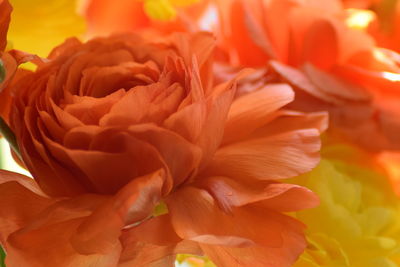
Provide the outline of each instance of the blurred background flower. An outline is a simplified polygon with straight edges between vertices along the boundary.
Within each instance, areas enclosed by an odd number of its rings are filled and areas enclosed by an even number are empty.
[[[393,192],[387,178],[379,170],[366,167],[355,163],[351,163],[347,160],[334,159],[327,155],[333,151],[341,152],[345,155],[350,153],[359,157],[367,156],[355,148],[343,146],[325,147],[325,157],[317,168],[310,173],[294,179],[295,184],[300,184],[309,188],[319,195],[322,204],[315,209],[298,212],[296,216],[308,226],[307,234],[309,245],[299,261],[293,266],[302,267],[326,266],[333,267],[396,267],[400,262],[400,203]]]
[[[11,22],[8,34],[9,48],[13,48],[29,52],[33,54],[37,54],[42,57],[46,57],[51,49],[65,40],[68,36],[82,36],[85,32],[85,23],[83,18],[76,12],[78,7],[78,2],[74,0],[37,0],[33,1],[21,0],[10,0],[14,9],[11,16]]]

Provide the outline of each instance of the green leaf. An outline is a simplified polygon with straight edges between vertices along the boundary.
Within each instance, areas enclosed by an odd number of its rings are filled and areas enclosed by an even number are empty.
[[[0,247],[0,267],[6,267],[5,262],[6,253],[5,252],[1,246]]]
[[[17,155],[21,158],[19,149],[16,138],[14,134],[7,124],[4,120],[4,119],[0,117],[0,132],[3,136],[8,142],[11,147]]]

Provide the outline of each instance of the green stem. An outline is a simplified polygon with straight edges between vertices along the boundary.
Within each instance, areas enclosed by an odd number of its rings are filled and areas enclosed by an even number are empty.
[[[0,132],[8,142],[10,146],[18,156],[19,157],[21,158],[20,152],[15,135],[4,120],[4,119],[0,117]]]
[[[1,246],[0,247],[0,267],[6,267],[5,262],[6,253],[5,252]]]
[[[6,76],[6,71],[2,60],[0,58],[0,82],[1,84],[4,80]]]

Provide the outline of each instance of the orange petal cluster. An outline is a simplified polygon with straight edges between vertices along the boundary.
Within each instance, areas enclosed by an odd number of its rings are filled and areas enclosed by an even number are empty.
[[[237,0],[219,1],[215,0],[213,4],[218,10],[219,17],[216,23],[219,29],[216,33],[220,42],[221,51],[226,52],[223,58],[229,65],[258,67],[265,69],[264,81],[284,81],[292,85],[296,90],[296,99],[290,106],[296,110],[309,111],[329,110],[331,120],[330,129],[332,133],[374,151],[400,149],[400,140],[397,134],[400,128],[400,104],[399,91],[400,71],[398,63],[398,55],[391,51],[377,48],[373,38],[363,31],[350,28],[346,25],[347,14],[344,10],[340,1],[330,0],[326,1],[254,0]]]
[[[179,20],[181,27],[165,27],[172,24],[159,23],[145,24],[149,28],[169,32],[183,29],[187,31],[201,28],[214,31],[218,41],[218,60],[231,66],[265,68],[264,81],[282,81],[291,84],[296,90],[296,99],[290,106],[296,110],[309,111],[329,110],[331,118],[331,133],[342,139],[349,140],[369,149],[375,151],[400,149],[400,142],[396,133],[400,128],[400,99],[398,94],[400,77],[399,56],[392,51],[378,48],[375,42],[381,45],[380,39],[373,33],[349,27],[349,11],[344,7],[362,8],[379,6],[379,10],[389,10],[386,5],[397,1],[350,1],[330,0],[325,1],[307,0],[302,1],[280,0],[210,0],[201,2],[201,8],[180,11],[180,17],[188,17],[192,20]],[[87,8],[86,16],[93,27],[98,27],[98,32],[108,28],[101,23],[114,26],[113,31],[126,30],[132,31],[144,28],[138,24],[130,24],[123,20],[121,24],[106,22],[102,19],[95,20]],[[94,1],[88,1],[91,8],[101,10],[111,21],[119,18],[108,10],[112,5],[104,1],[101,5]],[[138,17],[131,15],[142,10],[137,6],[123,10],[129,18]],[[394,33],[388,36],[395,43]],[[224,77],[223,72],[219,69],[217,75]],[[399,23],[387,23],[395,26]],[[371,137],[375,142],[370,142]]]
[[[48,59],[36,60],[36,71],[18,70],[11,87],[13,103],[9,120],[18,142],[23,161],[35,180],[5,171],[0,171],[0,241],[7,252],[6,265],[14,266],[172,266],[177,253],[206,254],[219,266],[290,266],[305,249],[304,225],[283,213],[314,207],[319,199],[307,188],[278,181],[312,170],[319,161],[320,134],[327,126],[326,115],[322,113],[303,113],[282,109],[295,98],[292,88],[285,84],[251,85],[251,93],[241,95],[237,93],[235,80],[219,83],[215,82],[212,65],[215,40],[209,33],[179,34],[162,37],[144,34],[119,34],[104,38],[97,38],[84,43],[72,38],[53,50]],[[245,72],[235,79],[241,82],[254,72]],[[21,61],[32,57],[15,53]]]

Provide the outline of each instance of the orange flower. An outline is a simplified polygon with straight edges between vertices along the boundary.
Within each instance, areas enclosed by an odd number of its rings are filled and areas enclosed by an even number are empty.
[[[297,89],[296,100],[292,105],[293,108],[304,111],[313,111],[326,110],[330,112],[332,132],[372,150],[393,149],[400,149],[400,140],[397,134],[400,128],[400,97],[398,93],[400,89],[400,69],[398,65],[398,55],[390,51],[376,48],[373,39],[364,32],[346,27],[346,14],[343,10],[340,2],[335,0],[323,1],[308,0],[304,1],[276,0],[269,1],[257,0],[236,0],[222,1],[214,0],[215,4],[219,8],[221,32],[221,47],[225,50],[230,63],[239,66],[267,67],[268,71],[263,79],[270,80],[286,81]]]
[[[211,64],[214,41],[210,34],[199,33],[192,35],[174,35],[165,39],[128,34],[95,39],[83,44],[71,38],[52,52],[47,62],[40,63],[36,71],[19,78],[12,87],[15,97],[10,120],[18,141],[23,159],[38,185],[28,178],[5,172],[0,173],[0,217],[1,241],[7,252],[6,262],[10,266],[146,266],[173,266],[175,253],[199,254],[204,252],[219,266],[290,266],[304,249],[303,224],[282,213],[313,207],[319,202],[314,194],[303,187],[281,183],[275,180],[292,177],[310,170],[319,162],[319,134],[326,126],[325,114],[303,114],[279,109],[293,100],[293,92],[289,86],[281,84],[265,85],[251,93],[234,99],[235,87],[233,81],[213,86]]]
[[[146,1],[136,0],[120,0],[117,2],[110,0],[82,0],[81,14],[85,17],[88,27],[88,32],[89,36],[102,36],[111,34],[117,32],[134,32],[141,29],[157,29],[165,33],[170,33],[174,31],[192,31],[196,30],[196,24],[194,23],[203,12],[209,0],[202,0],[184,7],[185,13],[179,12],[177,16],[171,20],[163,21],[151,18],[146,14],[144,6]],[[174,2],[186,3],[183,1],[173,1]]]
[[[350,18],[358,17],[361,18],[360,14],[366,14],[368,13],[373,14],[373,19],[366,21],[361,29],[373,36],[379,47],[391,49],[397,52],[400,52],[399,46],[400,40],[400,1],[396,0],[382,1],[384,0],[366,1],[360,1],[356,2],[351,2],[346,3],[346,7],[349,8]],[[370,10],[363,10],[368,9]]]

